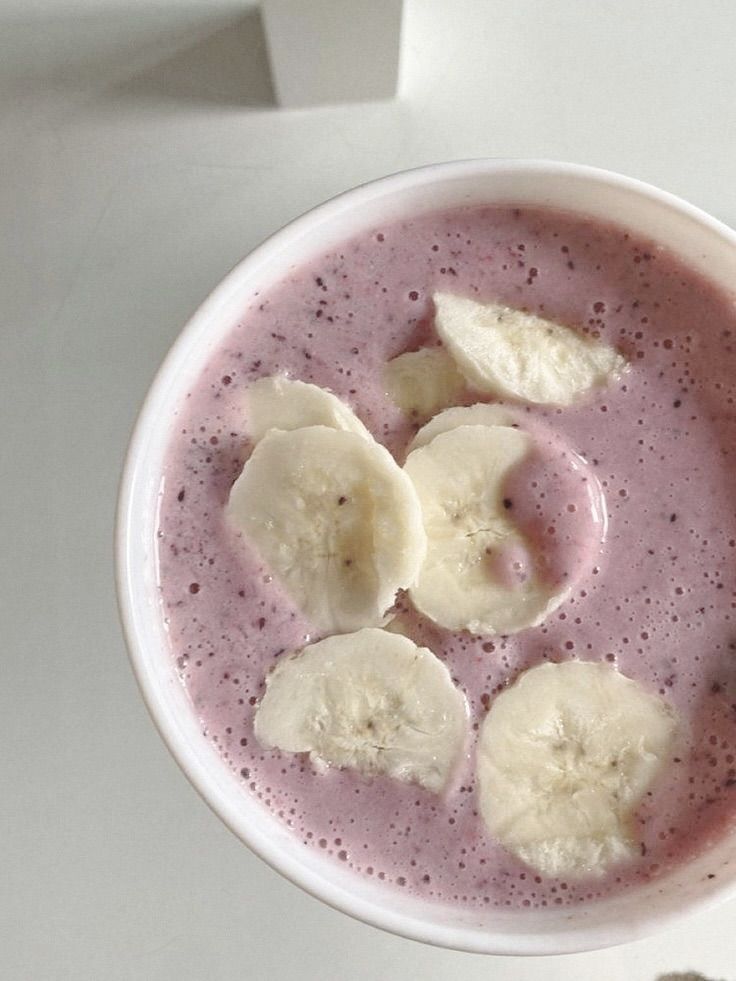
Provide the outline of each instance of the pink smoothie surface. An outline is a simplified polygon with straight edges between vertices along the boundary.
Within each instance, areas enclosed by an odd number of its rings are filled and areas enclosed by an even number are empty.
[[[158,534],[160,594],[172,655],[203,729],[247,795],[253,795],[310,848],[326,852],[358,874],[382,880],[387,887],[454,904],[530,907],[580,903],[661,876],[734,828],[736,805],[736,305],[730,297],[665,249],[612,226],[546,210],[476,207],[435,213],[375,228],[294,268],[285,279],[253,295],[173,418],[165,467]],[[539,451],[511,477],[506,492],[512,511],[544,555],[549,580],[567,584],[570,597],[543,625],[506,638],[450,633],[417,614],[405,596],[396,604],[403,631],[445,661],[470,706],[473,743],[452,786],[440,797],[418,787],[335,769],[317,774],[307,758],[262,748],[253,735],[253,718],[269,671],[288,653],[319,637],[224,514],[229,491],[250,452],[246,391],[252,380],[279,372],[329,388],[351,406],[375,436],[403,463],[408,441],[424,419],[407,419],[384,394],[383,367],[391,357],[437,341],[431,296],[436,289],[508,304],[568,325],[619,348],[631,365],[621,379],[569,409],[515,406],[520,422],[536,435]],[[681,736],[659,781],[641,804],[633,826],[638,858],[599,877],[570,881],[542,877],[503,850],[489,835],[479,814],[473,754],[477,730],[495,696],[531,665],[574,658],[608,662],[669,702],[682,718]]]

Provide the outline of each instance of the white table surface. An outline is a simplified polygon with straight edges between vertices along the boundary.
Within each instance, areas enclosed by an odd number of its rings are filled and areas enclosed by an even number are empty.
[[[0,277],[2,332],[2,603],[0,862],[0,977],[4,979],[177,979],[451,979],[651,981],[670,972],[698,971],[710,978],[736,980],[736,902],[639,944],[598,953],[532,960],[493,958],[436,950],[381,933],[321,906],[267,868],[226,830],[192,790],[157,736],[135,688],[118,626],[112,583],[111,528],[120,461],[136,409],[162,356],[192,310],[231,266],[274,228],[339,190],[391,171],[441,159],[480,156],[541,156],[600,165],[649,180],[736,224],[736,3],[724,0],[408,0],[400,98],[392,103],[283,112],[273,106],[257,20],[245,3],[215,0],[0,0]]]

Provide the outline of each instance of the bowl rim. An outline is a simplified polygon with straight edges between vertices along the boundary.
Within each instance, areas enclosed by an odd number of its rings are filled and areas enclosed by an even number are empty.
[[[593,182],[598,181],[650,199],[676,211],[712,231],[736,250],[736,232],[698,207],[651,184],[598,167],[541,158],[527,159],[482,157],[434,163],[400,171],[355,186],[306,211],[263,240],[232,268],[201,304],[180,331],[154,375],[133,425],[120,477],[114,527],[114,571],[118,609],[129,659],[141,694],[153,722],[166,747],[204,802],[250,850],[277,872],[315,898],[357,920],[402,937],[432,945],[469,952],[514,955],[544,955],[601,949],[652,935],[694,913],[707,911],[736,895],[736,880],[713,886],[708,895],[688,902],[686,908],[656,913],[647,919],[601,925],[582,923],[560,933],[506,935],[496,932],[433,924],[360,898],[337,884],[320,879],[290,855],[239,819],[238,811],[221,794],[213,776],[194,757],[181,738],[176,721],[146,663],[145,651],[148,640],[138,629],[133,580],[138,571],[131,564],[128,542],[139,518],[132,512],[132,501],[149,432],[155,424],[156,411],[190,341],[247,280],[253,269],[315,223],[331,219],[352,202],[376,191],[396,191],[450,177],[467,177],[509,170],[570,176]]]

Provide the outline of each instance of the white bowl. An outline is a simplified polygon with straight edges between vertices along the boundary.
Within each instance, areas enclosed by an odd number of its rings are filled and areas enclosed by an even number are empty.
[[[337,909],[373,925],[413,939],[462,950],[500,954],[550,954],[600,948],[636,939],[661,929],[684,914],[712,906],[736,894],[736,835],[720,840],[707,852],[663,878],[608,899],[575,908],[509,911],[465,909],[429,902],[382,888],[309,849],[239,784],[202,733],[169,651],[158,604],[154,541],[162,463],[176,404],[243,311],[252,292],[279,279],[292,266],[369,226],[430,210],[474,203],[547,205],[616,222],[662,243],[730,289],[736,282],[736,233],[703,212],[652,186],[605,171],[582,166],[542,161],[477,160],[439,164],[393,175],[346,192],[290,223],[253,251],[219,285],[186,326],[160,368],[138,418],[127,455],[119,497],[116,537],[117,587],[122,620],[135,674],[150,712],[162,736],[184,772],[213,810],[254,852],[298,886]]]

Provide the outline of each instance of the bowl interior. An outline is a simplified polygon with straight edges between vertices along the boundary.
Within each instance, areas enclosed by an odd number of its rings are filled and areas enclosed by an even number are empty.
[[[663,244],[730,290],[736,281],[736,235],[720,223],[669,195],[634,181],[588,168],[544,162],[472,161],[428,167],[396,175],[350,191],[296,220],[268,240],[230,273],[191,320],[161,367],[139,417],[126,462],[119,503],[117,539],[117,574],[121,613],[135,672],[152,716],[174,756],[203,797],[236,834],[273,867],[322,900],[365,921],[412,938],[466,950],[497,953],[546,954],[603,947],[649,934],[683,912],[710,905],[736,892],[736,839],[732,836],[715,843],[709,851],[666,877],[613,898],[575,909],[510,911],[461,909],[412,898],[355,875],[309,849],[241,786],[203,735],[188,697],[176,674],[158,604],[155,535],[164,457],[173,410],[196,378],[206,360],[237,321],[252,291],[277,281],[304,258],[329,248],[364,228],[425,211],[467,204],[498,203],[555,207],[616,222]]]

